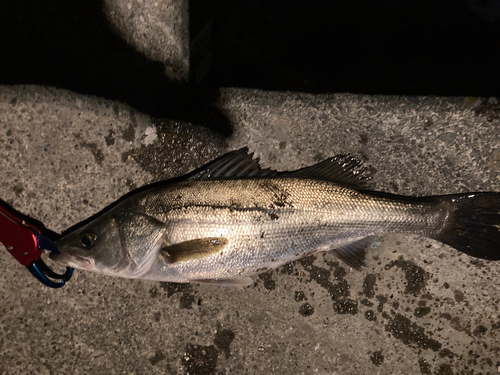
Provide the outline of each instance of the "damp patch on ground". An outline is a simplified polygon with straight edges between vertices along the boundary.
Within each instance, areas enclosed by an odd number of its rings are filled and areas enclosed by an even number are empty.
[[[431,338],[425,332],[424,328],[411,321],[411,320],[400,314],[396,314],[396,316],[390,320],[385,326],[385,330],[393,335],[397,339],[402,341],[406,345],[414,345],[422,349],[430,349],[434,351],[439,351],[443,345],[437,341]]]
[[[216,374],[218,355],[218,351],[214,345],[205,346],[189,344],[185,347],[185,352],[182,357],[181,360],[182,365],[187,373],[191,374],[208,375],[212,375]]]
[[[419,294],[425,287],[429,278],[429,274],[424,270],[410,261],[406,261],[403,257],[400,257],[396,260],[391,262],[385,266],[386,271],[392,269],[390,268],[396,267],[400,269],[404,272],[407,282],[406,288],[405,292],[409,294]]]

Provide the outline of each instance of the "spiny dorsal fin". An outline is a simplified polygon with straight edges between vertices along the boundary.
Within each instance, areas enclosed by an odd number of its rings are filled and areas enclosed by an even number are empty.
[[[363,267],[367,249],[374,240],[378,238],[377,236],[369,236],[362,239],[344,246],[332,250],[338,258],[344,262],[351,267],[358,270]]]
[[[231,178],[269,177],[279,174],[275,171],[270,169],[261,169],[259,162],[259,158],[253,159],[253,153],[248,154],[248,148],[246,147],[233,151],[226,154],[188,174],[186,180],[214,178],[216,179]]]
[[[161,247],[160,256],[162,256],[167,263],[174,263],[186,261],[190,261],[210,256],[210,255],[222,252],[230,240],[223,237],[211,237],[205,238],[187,241],[172,245]]]
[[[349,185],[357,188],[361,188],[365,189],[370,188],[369,181],[371,178],[366,168],[362,166],[362,163],[350,155],[337,155],[314,165],[300,169],[295,171],[278,173],[281,176],[286,176],[304,178],[323,180]]]

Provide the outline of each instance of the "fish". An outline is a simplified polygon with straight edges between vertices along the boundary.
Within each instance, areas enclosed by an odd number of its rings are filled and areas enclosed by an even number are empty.
[[[201,283],[231,286],[252,285],[254,276],[318,252],[331,251],[351,268],[360,269],[365,265],[366,253],[374,240],[387,233],[418,234],[446,244],[470,256],[490,260],[500,260],[500,192],[486,192],[420,197],[397,195],[371,190],[371,177],[367,169],[355,158],[349,155],[337,155],[314,165],[293,171],[280,172],[263,168],[246,147],[231,152],[183,176],[143,187],[126,195],[91,218],[67,230],[57,243],[60,254],[50,253],[50,259],[68,266],[112,276],[179,283]]]

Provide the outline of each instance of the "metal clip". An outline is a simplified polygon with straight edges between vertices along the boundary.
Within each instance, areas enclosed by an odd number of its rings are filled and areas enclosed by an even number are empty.
[[[59,253],[56,244],[50,239],[42,234],[42,232],[49,234],[52,237],[57,237],[57,234],[46,229],[43,224],[35,220],[31,219],[15,210],[0,199],[0,242],[4,244],[10,254],[23,265],[40,281],[47,286],[54,288],[62,287],[71,277],[73,272],[73,268],[67,267],[65,274],[58,274],[48,267],[41,258],[43,251],[47,250],[52,252]]]

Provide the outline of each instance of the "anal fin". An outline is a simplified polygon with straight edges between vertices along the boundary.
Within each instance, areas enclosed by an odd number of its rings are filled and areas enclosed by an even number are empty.
[[[351,267],[359,270],[365,265],[364,260],[365,262],[366,251],[370,244],[379,237],[377,236],[369,236],[362,239],[343,246],[332,250],[338,258],[344,262]]]

